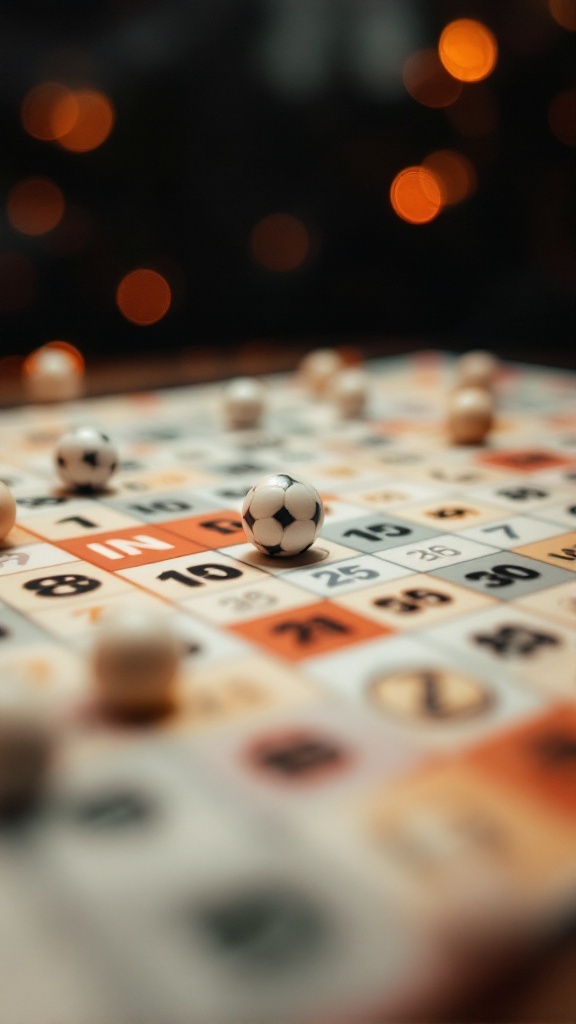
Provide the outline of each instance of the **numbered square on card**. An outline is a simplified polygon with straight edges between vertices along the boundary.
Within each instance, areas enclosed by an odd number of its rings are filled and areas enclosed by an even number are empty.
[[[364,516],[345,522],[326,527],[322,532],[325,537],[363,553],[377,552],[405,545],[408,541],[414,543],[437,536],[438,531],[391,516],[376,515]]]
[[[325,565],[321,564],[312,568],[292,570],[285,575],[286,580],[297,586],[310,590],[317,594],[335,599],[342,594],[371,587],[380,581],[396,579],[408,575],[408,570],[369,555],[358,555],[358,557]]]
[[[255,621],[234,627],[235,632],[271,651],[275,652],[290,660],[298,661],[330,650],[334,650],[367,640],[379,635],[391,634],[392,630],[385,626],[377,624],[347,609],[337,607],[329,601],[323,601],[285,613],[263,617]]]
[[[267,578],[261,570],[245,564],[218,551],[202,551],[192,554],[118,571],[121,576],[140,585],[166,599],[178,603],[184,602],[200,593],[218,592],[250,582],[260,582]]]
[[[496,556],[490,555],[443,569],[432,570],[434,575],[466,586],[505,601],[511,600],[556,584],[569,581],[571,575],[563,570],[552,567],[513,552],[499,552]]]
[[[396,563],[416,572],[428,572],[480,557],[496,550],[488,545],[478,543],[456,535],[444,534],[421,542],[413,543],[399,547],[385,553],[379,553],[377,557],[382,557],[389,561]]]

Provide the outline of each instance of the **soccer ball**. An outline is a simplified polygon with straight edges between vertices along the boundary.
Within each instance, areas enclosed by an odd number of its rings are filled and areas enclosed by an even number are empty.
[[[324,519],[324,511],[321,498],[315,488],[286,474],[281,473],[265,477],[256,483],[247,494],[242,507],[242,524],[248,540],[264,554],[287,557],[303,553],[312,545],[322,526]]]
[[[93,490],[103,488],[117,468],[119,460],[118,451],[107,435],[92,427],[80,427],[64,434],[58,443],[54,454],[56,469],[63,481],[80,489]]]

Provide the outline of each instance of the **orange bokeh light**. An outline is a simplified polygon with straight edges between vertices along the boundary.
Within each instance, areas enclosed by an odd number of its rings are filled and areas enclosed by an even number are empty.
[[[52,180],[36,177],[25,179],[18,183],[10,190],[7,201],[7,214],[9,222],[14,229],[24,234],[34,236],[45,234],[51,230],[59,223],[63,216],[65,208],[65,202],[62,193],[56,184]]]
[[[118,286],[116,294],[116,301],[120,311],[127,319],[136,324],[146,326],[156,323],[164,317],[170,307],[172,298],[170,286],[164,277],[156,271],[150,269],[140,268],[129,273],[123,278]]]
[[[250,237],[250,251],[255,262],[265,269],[277,272],[288,272],[294,270],[303,264],[309,256],[311,243],[309,233],[304,223],[294,216],[289,214],[278,213],[266,216],[253,227]]]
[[[99,90],[84,89],[75,91],[73,98],[75,105],[76,115],[68,129],[55,137],[60,146],[69,151],[77,153],[87,152],[96,149],[107,139],[114,125],[115,119],[115,111],[109,98]],[[54,124],[64,123],[70,115],[70,98],[62,97],[53,107],[51,119]]]
[[[21,108],[21,117],[24,128],[32,136],[43,141],[54,141],[72,129],[77,119],[78,113],[78,104],[74,93],[61,83],[53,82],[44,82],[32,88],[25,96]]]
[[[570,31],[576,31],[576,4],[575,0],[549,0],[549,7],[553,18],[560,26]]]
[[[436,51],[432,49],[424,49],[410,55],[405,62],[403,68],[403,79],[406,90],[417,102],[432,108],[441,108],[446,107],[455,102],[462,92],[463,85],[448,73],[441,62]]]
[[[446,149],[433,152],[423,161],[423,166],[433,173],[440,185],[443,203],[447,205],[457,204],[472,194],[477,185],[477,176],[475,168],[471,161],[462,154],[455,151]]]
[[[447,24],[441,34],[438,46],[439,57],[446,70],[455,78],[464,82],[475,82],[486,78],[493,70],[497,62],[498,48],[494,35],[485,25],[472,19],[460,19]]]
[[[33,375],[41,368],[44,354],[50,350],[56,350],[63,353],[67,358],[71,367],[77,375],[83,374],[85,367],[85,361],[83,356],[79,349],[71,343],[61,340],[55,340],[45,344],[28,355],[24,361],[22,368],[22,372],[26,375]]]
[[[390,200],[395,213],[402,219],[412,224],[422,224],[430,222],[437,216],[443,206],[441,185],[433,172],[422,166],[410,166],[399,172],[393,180],[390,190]]]
[[[552,100],[548,109],[548,123],[552,132],[561,143],[572,147],[576,146],[576,88],[570,88],[559,93]]]
[[[42,349],[56,349],[67,354],[74,366],[77,372],[82,373],[85,368],[85,361],[81,352],[76,346],[69,342],[62,340],[57,340],[46,343]]]
[[[33,300],[36,288],[37,278],[35,267],[28,259],[18,252],[5,252],[0,255],[0,310],[9,313],[17,312],[29,305]]]

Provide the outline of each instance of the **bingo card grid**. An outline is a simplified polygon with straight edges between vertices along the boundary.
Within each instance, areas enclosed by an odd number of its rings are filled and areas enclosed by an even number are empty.
[[[0,835],[1,938],[0,985],[10,1024],[154,1024],[394,1020],[421,1014],[463,983],[481,952],[524,934],[549,934],[576,910],[576,412],[573,374],[517,365],[505,366],[499,383],[497,427],[485,446],[450,447],[441,420],[453,365],[441,352],[371,362],[372,392],[363,419],[339,421],[327,403],[306,400],[295,376],[266,378],[268,411],[261,428],[226,431],[221,416],[222,385],[198,385],[1,412],[1,477],[17,498],[18,524],[0,548],[0,674],[16,674],[59,708],[63,736],[45,800],[34,819],[4,826]],[[150,728],[119,726],[102,721],[91,695],[85,657],[101,619],[130,604],[173,616],[186,647],[176,712]],[[322,494],[327,516],[319,540],[304,556],[269,559],[246,542],[238,511],[254,481],[279,470],[310,481]],[[105,428],[120,448],[123,464],[107,490],[95,496],[68,493],[56,483],[51,454],[62,431],[81,422]]]

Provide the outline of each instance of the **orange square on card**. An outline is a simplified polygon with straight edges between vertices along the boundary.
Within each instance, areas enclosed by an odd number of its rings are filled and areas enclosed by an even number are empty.
[[[392,629],[370,621],[362,616],[327,600],[232,626],[232,631],[290,660],[300,660],[340,649],[362,641],[393,634]]]
[[[513,549],[518,553],[571,571],[576,572],[576,532],[572,531]]]
[[[554,809],[574,820],[576,816],[576,707],[568,705],[556,708],[521,727],[501,734],[495,739],[477,746],[464,757],[465,761],[478,767],[482,772],[496,777],[499,785],[520,788],[526,796],[531,796],[542,801],[548,809]]]
[[[519,449],[504,451],[493,451],[479,454],[476,458],[479,463],[501,469],[525,473],[547,470],[570,465],[572,460],[555,452],[538,449]]]
[[[245,542],[247,538],[242,527],[241,515],[233,510],[225,509],[202,515],[169,521],[163,524],[163,528],[168,531],[191,540],[205,549],[217,549]]]
[[[70,538],[59,542],[59,547],[75,555],[80,559],[111,571],[143,565],[201,551],[201,546],[158,527],[142,524],[130,528],[91,535],[87,537]]]

